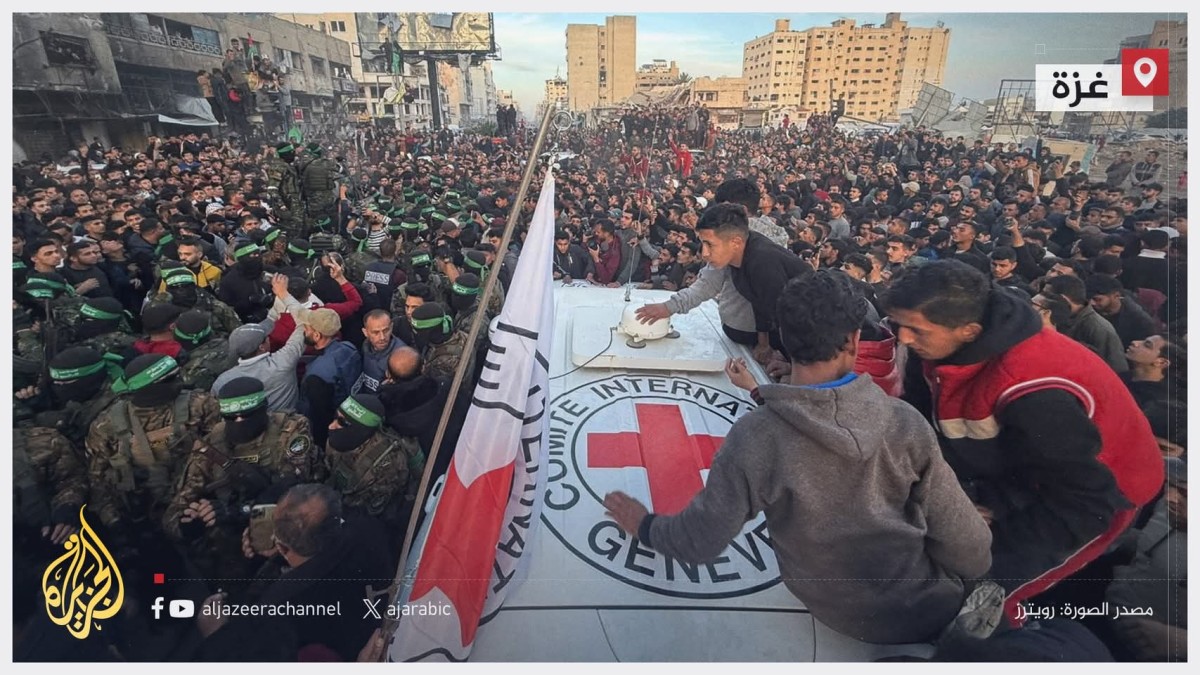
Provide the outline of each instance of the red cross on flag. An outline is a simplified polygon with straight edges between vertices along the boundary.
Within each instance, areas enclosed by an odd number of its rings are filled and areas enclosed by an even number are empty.
[[[554,176],[547,172],[528,235],[507,295],[520,300],[503,306],[447,477],[418,561],[410,593],[399,597],[415,611],[403,614],[388,654],[390,661],[418,660],[434,655],[456,661],[468,658],[481,618],[497,610],[528,566],[523,544],[514,548],[502,534],[512,527],[526,528],[523,543],[532,540],[532,529],[539,520],[547,462],[549,362],[554,327],[552,267],[554,238]],[[437,608],[449,607],[449,611],[418,613],[418,606]]]

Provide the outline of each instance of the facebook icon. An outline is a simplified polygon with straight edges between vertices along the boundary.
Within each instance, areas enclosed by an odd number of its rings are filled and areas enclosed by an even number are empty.
[[[195,612],[194,605],[194,601],[185,599],[179,600],[172,600],[169,602],[168,613],[171,618],[189,618],[193,616]],[[156,597],[151,607],[156,620],[160,619],[164,605],[165,597]]]

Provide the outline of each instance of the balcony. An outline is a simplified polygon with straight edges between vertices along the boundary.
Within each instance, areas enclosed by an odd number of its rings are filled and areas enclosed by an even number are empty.
[[[223,53],[220,46],[196,41],[179,35],[166,35],[153,31],[145,31],[126,26],[119,25],[104,21],[105,32],[113,36],[147,44],[152,44],[169,48],[221,57]]]
[[[352,79],[334,76],[332,79],[333,81],[333,88],[335,92],[346,94],[356,94],[358,91],[358,86]]]

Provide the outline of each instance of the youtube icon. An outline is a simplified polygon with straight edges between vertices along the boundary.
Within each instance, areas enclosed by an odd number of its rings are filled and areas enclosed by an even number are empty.
[[[1169,49],[1123,49],[1120,54],[1121,72],[1121,96],[1169,96]]]

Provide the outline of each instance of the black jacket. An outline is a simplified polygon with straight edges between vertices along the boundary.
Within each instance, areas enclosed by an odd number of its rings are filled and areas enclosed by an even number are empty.
[[[748,238],[740,267],[731,266],[730,270],[735,289],[751,303],[755,315],[756,331],[775,334],[777,328],[776,305],[784,286],[792,278],[812,271],[811,267],[789,251],[775,244],[761,234],[751,231]]]
[[[399,435],[417,438],[422,448],[428,456],[431,450],[437,426],[449,392],[450,382],[446,380],[422,375],[410,381],[381,384],[376,392],[387,411],[385,423]]]
[[[348,518],[341,526],[337,544],[270,582],[265,579],[256,582],[248,592],[247,604],[307,606],[340,604],[340,615],[320,616],[257,617],[251,616],[236,617],[208,638],[203,645],[200,659],[206,661],[247,660],[245,656],[235,657],[244,649],[238,643],[255,642],[262,633],[273,637],[263,639],[287,640],[299,648],[319,644],[329,648],[344,661],[355,661],[358,654],[380,622],[369,615],[364,607],[368,586],[378,589],[386,588],[394,576],[395,568],[388,549],[391,540],[376,520]],[[387,600],[385,595],[378,604],[380,616],[385,616]],[[265,572],[269,577],[272,567],[278,570],[278,562],[272,561]]]

